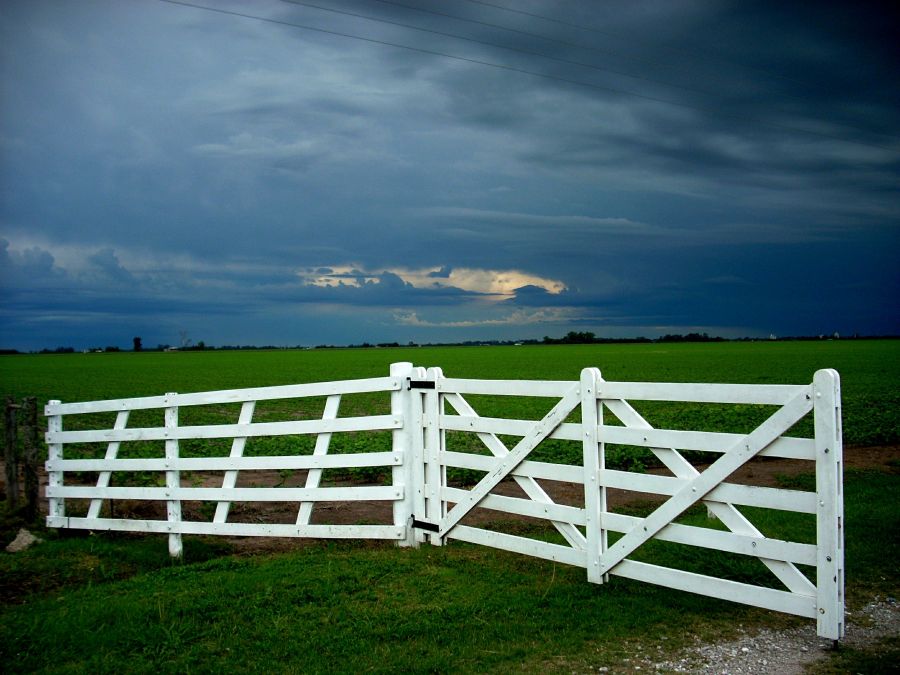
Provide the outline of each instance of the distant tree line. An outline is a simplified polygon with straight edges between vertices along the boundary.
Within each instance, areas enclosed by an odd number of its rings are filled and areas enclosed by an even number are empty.
[[[543,344],[547,345],[628,343],[681,343],[775,341],[816,341],[837,339],[852,340],[900,339],[899,335],[859,335],[841,336],[836,333],[808,336],[756,337],[725,338],[718,336],[711,336],[706,333],[668,334],[655,338],[640,337],[626,338],[613,338],[601,337],[592,332],[569,331],[566,335],[558,338],[544,336],[542,340],[532,339],[510,340],[489,340],[454,342],[432,342],[420,344],[410,340],[404,345],[398,342],[368,343],[341,345],[322,344],[314,346],[238,345],[210,346],[201,340],[194,344],[187,344],[176,348],[166,344],[159,344],[154,348],[145,348],[140,337],[133,338],[133,352],[178,351],[194,351],[217,350],[222,351],[249,350],[363,349],[412,347],[471,346],[511,346]],[[61,346],[53,349],[45,348],[33,353],[44,354],[71,354],[76,352],[75,347]],[[80,351],[87,353],[122,352],[119,346],[111,345],[104,348],[94,347]],[[24,353],[15,349],[0,349],[0,355],[10,355]]]

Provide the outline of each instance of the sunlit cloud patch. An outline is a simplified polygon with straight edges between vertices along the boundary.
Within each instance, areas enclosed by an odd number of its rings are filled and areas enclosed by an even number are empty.
[[[559,280],[543,277],[520,270],[503,270],[468,268],[431,267],[425,268],[386,268],[376,271],[366,270],[354,265],[337,265],[299,270],[298,275],[307,285],[326,288],[345,287],[360,288],[368,284],[380,284],[385,274],[398,277],[415,289],[454,289],[493,297],[499,300],[513,297],[517,289],[528,287],[540,288],[548,293],[556,295],[566,290],[566,284]]]

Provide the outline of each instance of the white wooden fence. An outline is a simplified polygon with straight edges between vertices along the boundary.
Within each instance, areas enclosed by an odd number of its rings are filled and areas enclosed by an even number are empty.
[[[819,370],[809,385],[672,384],[604,381],[598,369],[586,368],[578,381],[475,380],[444,377],[440,369],[397,363],[384,378],[80,403],[48,403],[49,527],[167,533],[171,555],[181,555],[181,534],[390,539],[401,545],[435,544],[455,539],[584,567],[589,581],[600,584],[614,575],[815,619],[819,636],[840,639],[844,620],[842,456],[839,378],[835,370]],[[663,566],[639,558],[649,542],[683,545],[754,558],[771,573],[771,584],[761,585]],[[654,428],[635,406],[693,405],[765,411],[765,420],[737,433]],[[814,462],[815,491],[788,490],[727,481],[736,471],[765,457]],[[313,505],[331,501],[391,502],[392,524],[311,524]],[[807,520],[813,544],[767,537],[749,520],[747,508],[794,512]],[[325,396],[322,419],[253,423],[255,402]],[[296,504],[296,517],[289,523],[230,522],[231,503],[276,502]],[[275,456],[244,456],[246,441],[257,437],[315,435],[312,453]],[[389,485],[320,486],[322,470],[391,466]],[[391,433],[391,451],[327,454],[333,434]],[[179,426],[179,410],[191,406],[217,406],[241,403],[237,424]],[[606,458],[612,448],[646,449],[669,475],[606,468]],[[100,517],[104,500],[153,500],[166,503],[166,518]],[[236,487],[240,472],[306,469],[305,486]],[[378,394],[388,398],[390,414],[339,417],[341,395]],[[559,534],[554,542],[539,528],[513,534],[484,519],[484,510],[549,521]],[[182,457],[179,442],[200,439],[231,439],[229,456]],[[610,502],[619,491],[663,495],[640,515],[617,512]],[[64,431],[64,416],[117,412],[112,428]],[[516,398],[544,415],[532,420],[477,414],[476,405],[495,409]],[[119,458],[121,444],[156,440],[162,457]],[[165,477],[165,486],[114,486],[127,472],[154,472]],[[131,410],[162,409],[164,426],[129,428]],[[578,464],[539,460],[539,454],[551,444],[577,449]],[[104,458],[66,459],[66,445],[106,443]],[[220,475],[221,486],[188,487],[181,471]],[[183,517],[182,502],[215,503],[205,519]],[[711,519],[699,524],[696,516],[679,523],[689,508],[703,503]],[[87,501],[85,515],[66,515],[66,499]],[[483,476],[473,485],[451,481],[459,469]],[[569,485],[568,501],[578,485],[576,504],[553,501],[561,485]],[[812,413],[806,437],[785,434]],[[77,471],[81,485],[66,484],[64,475]],[[97,477],[84,485],[84,474]]]

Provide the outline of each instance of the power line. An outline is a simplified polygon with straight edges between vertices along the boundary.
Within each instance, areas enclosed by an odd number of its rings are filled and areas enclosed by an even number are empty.
[[[599,47],[548,36],[495,23],[465,17],[441,11],[419,7],[394,0],[370,0],[370,1],[432,15],[505,31],[561,45],[609,55],[643,64],[667,67],[669,63],[660,60],[626,54],[612,49]],[[616,38],[621,38],[617,34],[588,26],[584,26],[529,12],[510,8],[480,0],[465,0],[472,3],[551,22],[566,26]],[[809,85],[809,83],[758,68],[716,57],[717,60],[800,84]],[[695,59],[709,60],[708,57],[697,55],[690,50],[665,47],[668,51],[684,53]],[[803,98],[790,92],[782,92],[786,96],[800,99]]]
[[[654,60],[622,54],[611,50],[561,39],[511,27],[476,19],[464,17],[446,12],[418,7],[393,0],[370,0],[378,3],[402,8],[417,12],[423,13],[481,26],[500,30],[526,37],[538,39],[563,46],[576,48],[609,55],[617,56],[642,63],[654,65],[666,65]]]
[[[350,11],[320,5],[300,0],[279,0],[284,3],[362,19],[375,22],[459,40],[530,56],[535,56],[560,63],[582,67],[602,72],[606,72],[630,78],[696,93],[712,96],[717,96],[714,92],[694,87],[672,83],[662,80],[634,74],[608,67],[550,55],[539,52],[516,47],[512,47],[457,34],[417,26],[392,20],[374,17]],[[427,10],[421,10],[431,13]],[[550,38],[544,38],[554,41]]]
[[[595,27],[566,21],[552,17],[505,6],[483,0],[465,0],[470,3],[492,8],[511,13],[539,19],[568,27],[616,38],[621,38],[616,33],[605,31]],[[748,64],[742,63],[716,55],[715,60],[719,61],[769,76],[799,84],[810,86],[821,89],[821,85],[804,80],[795,78]],[[663,45],[664,49],[671,52],[684,54],[692,58],[702,60],[708,60],[709,56],[701,51]],[[642,59],[619,54],[625,58]],[[645,61],[652,63],[660,63],[651,61]]]
[[[500,30],[561,45],[608,55],[650,65],[668,67],[670,64],[658,60],[624,54],[608,48],[600,48],[489,22],[407,4],[398,0],[369,0],[382,4]],[[718,94],[697,87],[672,83],[664,80],[637,75],[603,66],[599,66],[504,46],[469,38],[450,35],[452,37],[537,56],[570,64],[613,73],[622,76],[680,89],[709,96],[718,96]],[[469,2],[558,23],[570,27],[579,28],[604,35],[619,37],[614,33],[559,20],[546,16],[508,8],[492,3],[480,0],[465,0]],[[810,83],[718,57],[721,62],[753,70],[766,75],[774,75],[786,80],[805,85]],[[839,126],[861,133],[870,133],[896,142],[900,137],[888,133],[863,130],[841,122]],[[808,101],[802,96],[789,91],[781,91],[779,95],[803,102]],[[710,59],[692,54],[691,50],[667,47],[668,51],[685,53],[695,59]],[[375,21],[394,22],[386,20],[360,17]],[[430,31],[414,26],[407,26],[416,30]],[[670,101],[674,105],[685,105]],[[292,0],[280,0],[285,3]],[[817,120],[827,122],[831,120]]]
[[[630,96],[657,103],[708,113],[726,116],[746,122],[752,122],[764,127],[880,149],[895,152],[894,148],[865,141],[849,139],[828,133],[765,121],[719,109],[683,103],[623,89],[576,80],[497,63],[455,55],[435,50],[401,44],[334,30],[234,11],[216,7],[211,7],[181,0],[157,0],[158,2],[289,27],[386,46],[449,59],[516,73],[523,74],[604,92]]]

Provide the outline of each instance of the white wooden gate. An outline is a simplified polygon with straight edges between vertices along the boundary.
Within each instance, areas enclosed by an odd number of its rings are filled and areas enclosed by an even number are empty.
[[[49,526],[168,533],[172,555],[181,554],[181,534],[213,534],[394,539],[399,545],[435,544],[455,539],[584,567],[589,581],[599,584],[617,576],[816,619],[819,636],[838,640],[843,634],[843,514],[839,377],[834,370],[819,370],[809,385],[670,384],[604,381],[597,369],[584,369],[579,381],[481,380],[446,378],[439,368],[426,369],[399,362],[385,378],[97,402],[48,405]],[[771,583],[757,584],[637,560],[652,541],[684,545],[752,558],[771,573]],[[654,428],[638,407],[671,404],[765,411],[764,420],[732,433],[685,428],[676,416],[677,429]],[[814,461],[815,491],[778,489],[727,480],[744,466],[767,458]],[[310,525],[312,504],[325,501],[384,500],[393,503],[393,525]],[[327,396],[321,420],[252,422],[255,401]],[[792,512],[808,519],[814,544],[767,537],[746,515],[760,509]],[[245,501],[297,502],[295,523],[263,525],[228,521],[230,503]],[[312,454],[243,457],[248,437],[316,434]],[[391,485],[322,487],[319,483],[323,468],[391,466]],[[332,434],[391,430],[391,451],[327,455]],[[500,531],[476,516],[486,510],[549,521],[564,543],[550,542],[540,529],[532,536]],[[238,472],[272,468],[308,470],[305,487],[236,487]],[[179,407],[242,403],[237,424],[178,426]],[[101,502],[116,499],[166,501],[166,519],[100,518]],[[337,415],[341,394],[384,392],[390,397],[390,414],[341,418]],[[646,449],[665,470],[664,474],[606,468],[607,455],[621,447]],[[229,457],[181,457],[178,450],[181,439],[232,438]],[[609,503],[616,490],[665,496],[640,515],[619,512]],[[543,414],[527,421],[516,416],[479,415],[475,407],[521,398]],[[117,412],[112,429],[63,431],[63,415]],[[111,487],[114,472],[164,471],[165,487]],[[165,443],[163,458],[119,459],[121,442],[154,441]],[[65,459],[65,445],[99,441],[108,443],[104,459]],[[223,474],[221,487],[184,487],[180,471],[217,471]],[[211,501],[217,505],[209,523],[182,518],[181,501]],[[164,409],[163,427],[128,428],[130,410]],[[553,443],[575,447],[575,461],[548,461],[539,454]],[[65,472],[96,472],[96,484],[71,486],[63,482]],[[66,516],[65,499],[90,499],[86,516]],[[578,486],[578,501],[563,503],[551,497],[563,484]],[[447,479],[460,469],[483,474],[473,487]],[[679,522],[698,503],[706,506],[711,520]],[[797,424],[807,424],[806,435],[786,435]]]
[[[589,581],[600,584],[613,575],[816,619],[820,636],[836,639],[843,635],[843,531],[839,376],[834,370],[819,370],[810,386],[605,382],[597,369],[585,369],[579,382],[490,381],[444,378],[439,369],[430,369],[424,402],[425,418],[426,501],[423,522],[417,523],[435,545],[449,538],[500,548],[586,568]],[[752,557],[771,572],[779,588],[748,583],[633,560],[631,556],[652,539]],[[655,429],[631,404],[638,401],[765,407],[768,417],[747,433]],[[809,492],[726,482],[733,473],[756,457],[814,461],[817,490]],[[563,544],[467,525],[462,520],[477,507],[550,521],[564,540]],[[815,519],[815,544],[767,538],[738,507],[781,510],[803,514]],[[530,421],[479,416],[465,396],[543,396],[557,401],[541,419]],[[662,475],[605,468],[606,448],[611,445],[647,448],[670,474]],[[607,493],[613,490],[660,494],[667,498],[644,517],[619,513],[607,507]],[[583,447],[580,466],[528,460],[540,443],[549,439],[574,441]],[[583,502],[577,506],[554,503],[546,486],[561,482],[583,485]],[[447,446],[447,432],[474,434],[490,455],[455,451]],[[446,479],[448,467],[482,471],[484,475],[473,488],[450,487]],[[691,506],[704,503],[715,522],[707,527],[676,522]],[[815,432],[808,438],[786,436],[788,431],[813,411]],[[521,498],[493,492],[506,479],[513,479],[525,494]],[[711,455],[696,467],[682,453]],[[814,582],[800,570],[799,565],[815,568]],[[500,436],[518,439],[510,448]],[[611,545],[610,534],[622,535]]]

